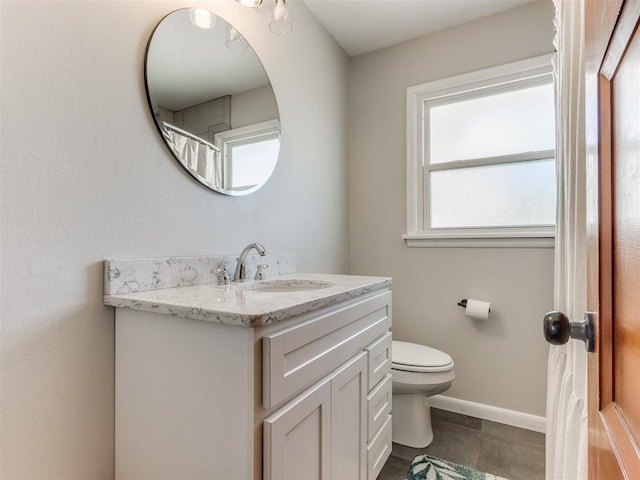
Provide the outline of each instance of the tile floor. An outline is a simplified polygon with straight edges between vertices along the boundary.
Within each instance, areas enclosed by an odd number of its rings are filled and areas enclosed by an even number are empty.
[[[416,449],[393,443],[392,453],[377,480],[404,480],[411,462],[416,455],[424,453],[513,480],[544,480],[545,468],[545,439],[544,434],[432,408],[432,424],[434,432],[434,442],[426,449]]]

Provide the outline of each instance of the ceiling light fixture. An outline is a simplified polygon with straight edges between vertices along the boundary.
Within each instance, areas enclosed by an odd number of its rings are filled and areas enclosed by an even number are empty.
[[[234,28],[230,25],[227,25],[227,38],[225,44],[228,49],[235,52],[242,52],[248,48],[248,44],[242,35]]]
[[[292,25],[289,12],[286,6],[286,0],[274,0],[274,6],[272,11],[271,20],[269,24],[269,27],[272,32],[280,34],[286,34],[292,31]]]
[[[216,20],[216,16],[212,13],[205,9],[199,8],[190,8],[189,13],[190,19],[193,24],[200,28],[209,29],[215,26]]]
[[[286,0],[271,0],[271,13],[269,25],[269,28],[272,32],[280,34],[286,34],[292,31],[292,25],[289,11],[286,6]],[[260,6],[263,2],[263,0],[234,0],[240,5],[247,7],[254,8]]]
[[[246,7],[253,8],[257,7],[262,4],[262,0],[236,0],[237,3],[241,5]]]

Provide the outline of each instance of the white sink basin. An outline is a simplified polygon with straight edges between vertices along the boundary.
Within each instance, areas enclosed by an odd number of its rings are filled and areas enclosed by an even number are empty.
[[[286,279],[284,280],[267,280],[243,286],[243,289],[269,293],[279,293],[298,292],[322,289],[333,286],[335,284],[328,282],[315,280],[297,279]]]

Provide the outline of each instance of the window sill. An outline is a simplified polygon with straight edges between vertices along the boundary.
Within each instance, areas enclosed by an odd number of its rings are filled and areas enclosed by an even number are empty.
[[[555,242],[555,238],[553,234],[522,236],[475,236],[471,235],[461,236],[407,234],[402,236],[407,246],[413,248],[524,248],[554,248]]]

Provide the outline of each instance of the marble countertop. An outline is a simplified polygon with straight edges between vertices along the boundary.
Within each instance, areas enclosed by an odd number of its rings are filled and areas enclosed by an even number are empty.
[[[210,283],[130,293],[104,295],[104,304],[110,306],[151,312],[244,327],[256,327],[270,324],[325,307],[381,289],[390,287],[392,278],[367,276],[297,273],[274,276],[267,281],[293,281],[329,282],[329,287],[308,290],[277,292],[268,292],[260,289],[261,282],[247,282],[238,284],[222,285]]]

